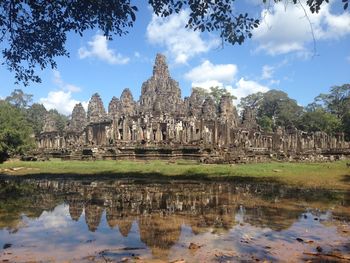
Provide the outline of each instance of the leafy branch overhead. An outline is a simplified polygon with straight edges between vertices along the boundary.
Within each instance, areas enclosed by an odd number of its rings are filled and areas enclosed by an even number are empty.
[[[0,41],[2,49],[3,63],[9,71],[14,72],[16,81],[27,85],[31,82],[41,82],[40,77],[35,74],[37,69],[57,68],[55,58],[59,56],[70,56],[65,46],[68,32],[73,32],[82,35],[88,29],[99,29],[108,39],[112,39],[113,35],[121,36],[128,33],[128,29],[133,27],[138,9],[130,0],[90,0],[78,1],[58,0],[54,1],[34,0],[30,1],[6,0],[0,2]],[[212,32],[219,34],[223,41],[232,44],[242,44],[247,38],[251,38],[253,29],[259,26],[260,22],[259,18],[252,17],[246,12],[237,12],[233,4],[234,0],[149,0],[148,2],[157,16],[166,17],[185,9],[190,11],[186,27],[193,30]],[[322,4],[330,0],[307,0],[306,3],[311,12],[319,12]],[[347,9],[349,0],[342,0],[343,9]],[[293,4],[300,4],[300,0],[293,0]],[[275,3],[286,0],[274,0]],[[264,3],[271,1],[260,0]]]

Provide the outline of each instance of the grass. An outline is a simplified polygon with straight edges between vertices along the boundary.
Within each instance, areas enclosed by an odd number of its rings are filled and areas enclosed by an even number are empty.
[[[201,164],[191,161],[180,160],[175,163],[170,163],[166,161],[71,161],[51,160],[44,162],[30,162],[12,161],[0,164],[0,174],[14,176],[92,176],[97,177],[101,176],[120,177],[134,177],[154,179],[194,179],[217,180],[228,180],[276,182],[289,185],[301,187],[309,187],[329,189],[343,189],[350,190],[350,168],[346,167],[346,160],[329,163],[280,163],[276,162],[253,164],[237,165]]]

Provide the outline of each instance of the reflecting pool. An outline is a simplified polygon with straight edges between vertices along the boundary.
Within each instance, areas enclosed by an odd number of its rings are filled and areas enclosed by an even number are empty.
[[[293,262],[308,261],[312,262],[321,260],[335,262],[350,261],[350,193],[346,191],[329,191],[317,189],[298,189],[274,183],[241,182],[171,181],[161,182],[129,179],[117,180],[107,178],[96,180],[87,178],[83,179],[17,179],[1,178],[0,183],[0,261],[19,262],[37,261],[50,262],[185,262],[207,262],[276,261]]]

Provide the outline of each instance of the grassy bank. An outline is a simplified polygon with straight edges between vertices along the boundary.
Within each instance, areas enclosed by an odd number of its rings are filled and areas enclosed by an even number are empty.
[[[303,187],[312,187],[332,189],[350,189],[350,169],[346,165],[347,161],[340,161],[329,163],[268,163],[237,165],[209,165],[199,164],[195,162],[179,160],[175,163],[170,163],[167,161],[70,161],[53,160],[44,162],[28,162],[12,161],[0,164],[0,174],[4,175],[19,176],[55,176],[59,175],[66,176],[70,175],[83,176],[89,175],[119,177],[135,177],[163,179],[193,179],[240,180],[271,181]]]

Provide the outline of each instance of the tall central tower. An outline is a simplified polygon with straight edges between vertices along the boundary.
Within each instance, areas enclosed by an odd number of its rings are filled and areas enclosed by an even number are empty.
[[[170,77],[169,71],[165,56],[161,54],[157,54],[155,62],[153,69],[153,76],[145,82],[143,83],[141,92],[140,101],[140,108],[141,112],[158,112],[172,114],[178,113],[183,103],[181,97],[181,91],[178,83]]]

